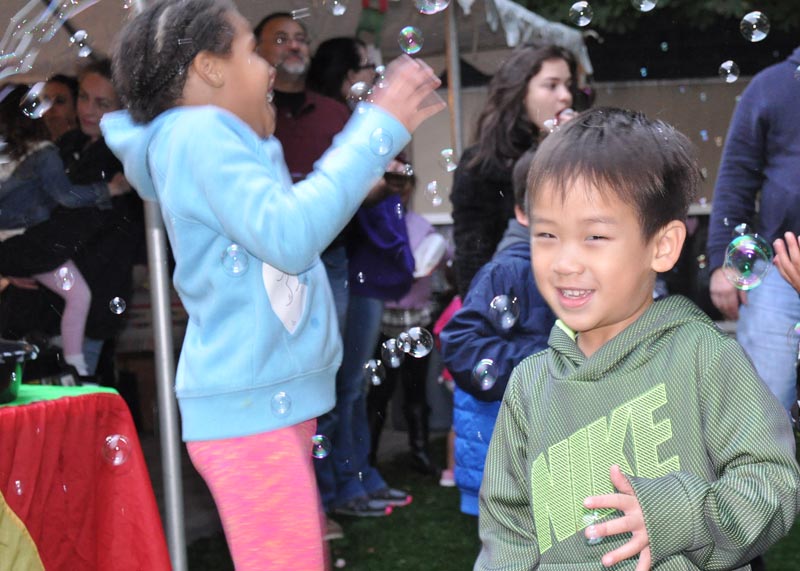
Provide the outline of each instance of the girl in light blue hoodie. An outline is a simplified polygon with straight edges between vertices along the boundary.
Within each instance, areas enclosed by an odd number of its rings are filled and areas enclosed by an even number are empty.
[[[342,356],[332,296],[319,254],[341,230],[418,125],[445,105],[424,101],[439,84],[429,67],[406,56],[391,65],[386,88],[376,90],[372,103],[362,105],[308,178],[292,186],[279,142],[271,136],[276,122],[270,99],[275,70],[255,52],[255,39],[247,22],[227,0],[167,0],[154,3],[123,29],[114,59],[114,83],[128,111],[106,115],[101,126],[108,145],[123,162],[127,178],[145,199],[159,201],[176,262],[173,282],[190,317],[176,376],[176,392],[182,415],[183,435],[193,462],[206,481],[216,501],[236,569],[323,569],[322,516],[311,463],[315,418],[334,407],[334,376]]]

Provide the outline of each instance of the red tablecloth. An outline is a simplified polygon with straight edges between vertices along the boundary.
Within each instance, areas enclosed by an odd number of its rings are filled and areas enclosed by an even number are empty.
[[[47,571],[152,571],[169,570],[171,566],[159,514],[139,440],[127,406],[121,397],[113,391],[99,389],[23,386],[18,400],[0,408],[0,490],[9,506],[23,522],[37,546],[42,563]]]

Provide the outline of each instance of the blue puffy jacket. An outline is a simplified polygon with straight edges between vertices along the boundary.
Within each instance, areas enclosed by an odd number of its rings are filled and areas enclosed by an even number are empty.
[[[457,385],[454,397],[454,417],[456,469],[456,481],[461,493],[461,512],[478,515],[478,496],[486,454],[501,400],[513,368],[525,358],[546,348],[555,317],[536,287],[531,270],[530,245],[528,239],[520,239],[496,253],[491,261],[481,268],[474,278],[462,307],[446,325],[440,336],[442,357],[446,366],[453,376]],[[490,312],[490,303],[496,295],[516,296],[519,307],[519,318],[509,330],[498,329]],[[491,359],[495,383],[486,391],[473,381],[473,369],[482,359]],[[512,221],[508,234],[517,221]]]

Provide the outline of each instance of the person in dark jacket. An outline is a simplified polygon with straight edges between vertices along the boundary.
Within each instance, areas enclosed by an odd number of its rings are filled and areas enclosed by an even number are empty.
[[[507,229],[492,260],[477,272],[472,282],[462,307],[446,325],[440,336],[442,357],[455,382],[454,405],[455,456],[456,460],[455,478],[461,494],[461,512],[478,516],[478,496],[487,451],[505,388],[514,367],[525,358],[545,348],[555,317],[536,287],[531,268],[531,252],[525,205],[525,182],[534,151],[529,149],[519,160],[513,169],[515,209],[515,217],[508,222]]]
[[[768,271],[759,286],[748,291],[739,290],[728,280],[722,267],[727,247],[733,237],[734,227],[745,222],[770,243],[790,231],[797,233],[800,225],[800,119],[793,110],[800,97],[800,81],[796,78],[800,64],[800,46],[786,60],[766,68],[754,77],[743,92],[732,119],[714,192],[708,239],[711,301],[729,319],[738,319],[737,338],[753,362],[759,374],[788,412],[796,401],[796,375],[797,347],[786,342],[787,334],[800,320],[800,300],[791,285],[776,271]]]
[[[538,48],[528,46],[517,49],[492,78],[487,102],[478,119],[474,145],[465,150],[455,174],[451,195],[455,249],[454,266],[458,293],[464,298],[474,275],[491,257],[506,228],[509,219],[514,218],[514,200],[511,177],[512,166],[526,150],[536,146],[558,120],[568,120],[573,102],[573,83],[576,73],[576,64],[573,54],[562,48],[550,45]]]

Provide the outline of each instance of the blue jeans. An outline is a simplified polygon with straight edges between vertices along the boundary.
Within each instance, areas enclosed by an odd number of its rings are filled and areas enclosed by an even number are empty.
[[[797,399],[796,394],[797,376],[796,372],[799,338],[794,332],[794,327],[800,320],[800,298],[795,290],[772,267],[759,286],[748,292],[748,303],[740,307],[737,328],[737,338],[752,361],[760,376],[788,413]]]
[[[317,431],[331,439],[332,448],[329,456],[314,463],[323,504],[326,511],[359,497],[363,497],[387,486],[375,468],[369,465],[368,458],[371,444],[366,405],[366,383],[362,367],[372,356],[379,337],[383,304],[382,300],[351,295],[347,313],[347,325],[344,338],[344,359],[336,377],[337,400],[334,410],[319,419]]]
[[[323,252],[321,259],[325,268],[328,279],[333,295],[340,332],[343,338],[344,336],[349,298],[348,279],[348,263],[346,247],[343,245],[329,248]]]

